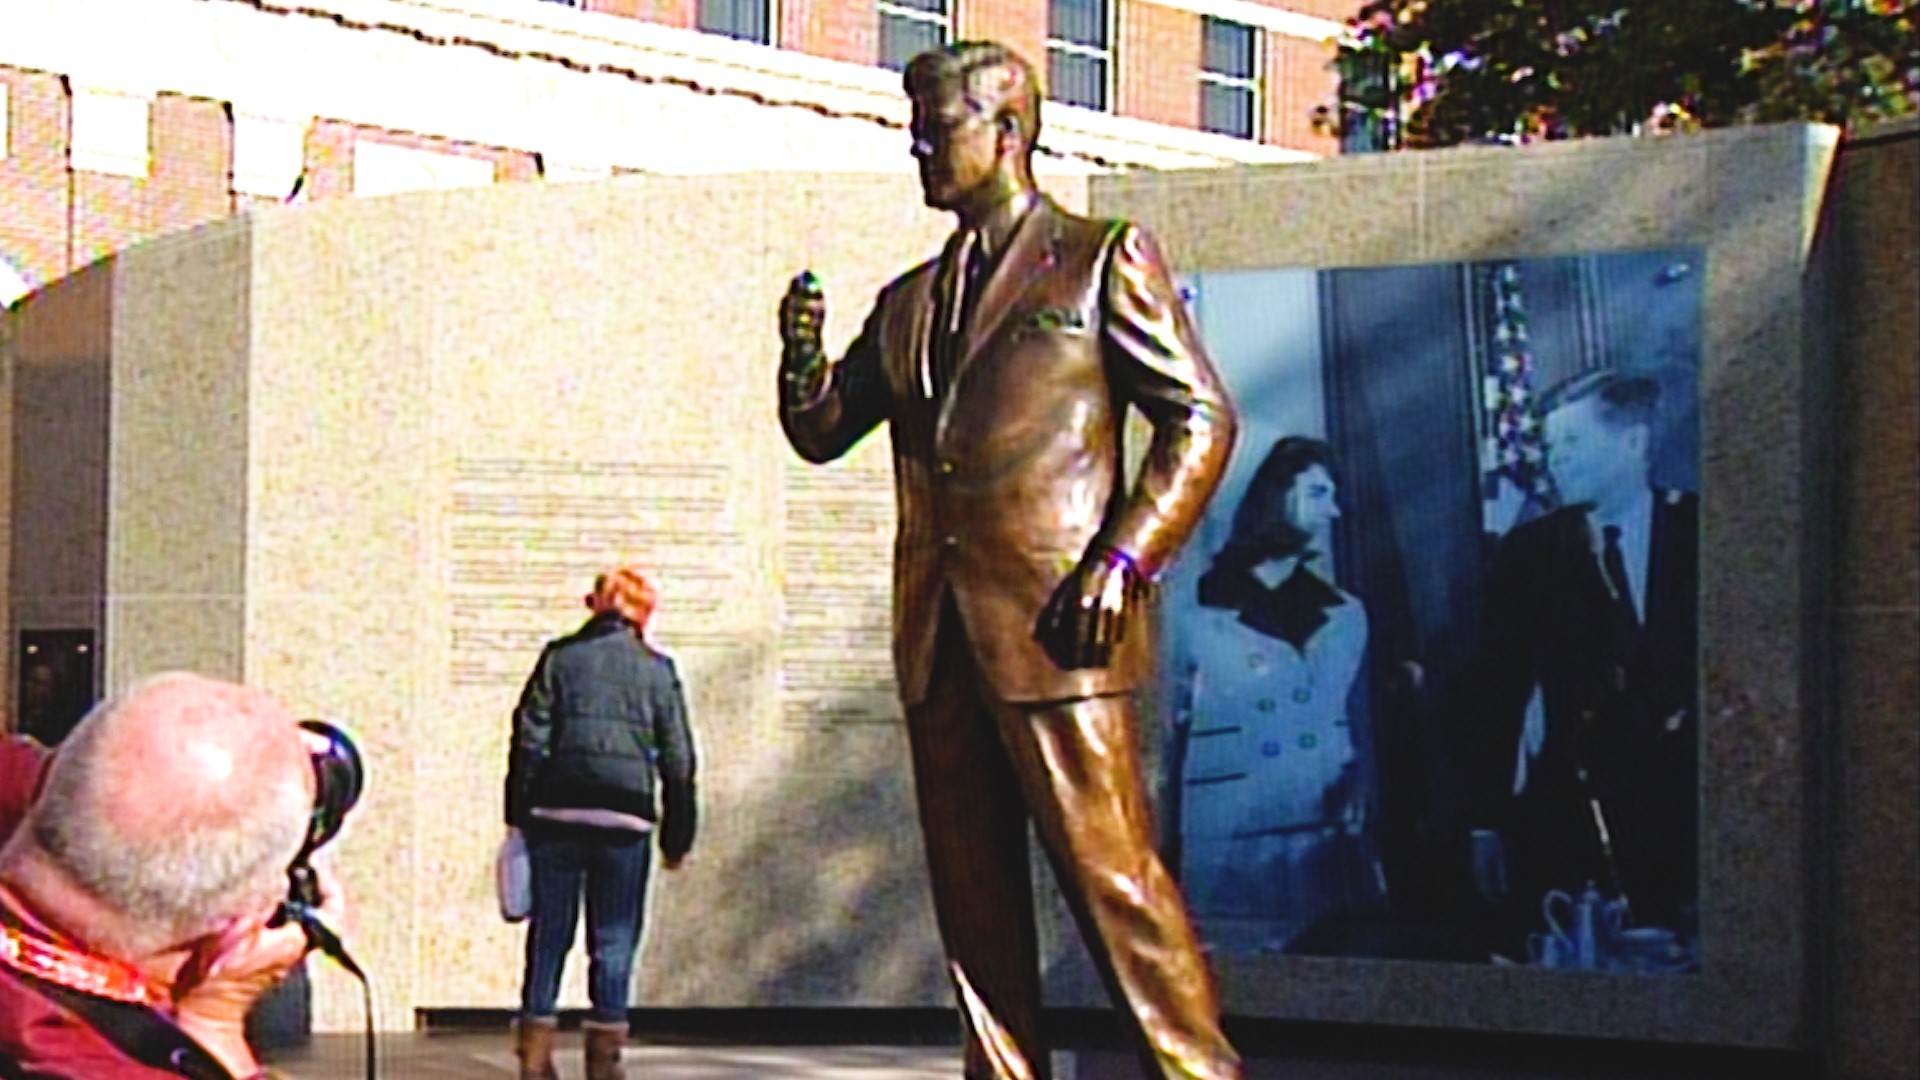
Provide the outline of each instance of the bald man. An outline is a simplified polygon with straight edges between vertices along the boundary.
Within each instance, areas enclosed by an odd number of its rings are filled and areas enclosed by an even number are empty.
[[[0,748],[0,1063],[23,1076],[48,1080],[169,1077],[251,1078],[264,1075],[243,1036],[246,1012],[304,957],[308,943],[298,926],[267,926],[288,885],[286,870],[305,840],[316,791],[308,738],[286,710],[258,690],[182,672],[151,678],[87,714],[51,760],[18,740]],[[173,1066],[142,1064],[124,1044],[128,1029],[179,1042]],[[343,898],[328,878],[322,917],[338,926]],[[21,817],[22,787],[32,792]]]

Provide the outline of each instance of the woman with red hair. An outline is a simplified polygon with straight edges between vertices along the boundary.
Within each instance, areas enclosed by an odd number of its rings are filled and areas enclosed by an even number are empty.
[[[676,869],[691,847],[695,828],[694,753],[682,686],[673,661],[647,643],[645,632],[658,598],[652,584],[638,568],[623,567],[599,576],[585,602],[593,615],[576,631],[545,646],[515,711],[506,793],[506,822],[525,834],[531,866],[532,894],[517,1050],[523,1080],[554,1080],[553,1052],[560,978],[585,895],[591,1012],[585,1026],[587,1080],[617,1080],[626,1035],[629,987],[641,929],[653,834],[657,833],[665,868]]]

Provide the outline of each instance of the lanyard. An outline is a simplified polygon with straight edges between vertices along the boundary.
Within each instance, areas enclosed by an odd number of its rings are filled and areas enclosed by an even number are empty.
[[[171,1004],[170,996],[157,988],[145,975],[129,965],[89,954],[53,939],[39,937],[27,931],[14,913],[0,905],[0,965],[48,982],[84,993],[125,1003],[160,1009]]]

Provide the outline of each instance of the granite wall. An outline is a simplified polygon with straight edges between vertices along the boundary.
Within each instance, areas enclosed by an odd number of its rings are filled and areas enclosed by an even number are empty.
[[[1814,921],[1822,930],[1818,977],[1822,1050],[1833,1076],[1869,1080],[1920,1075],[1920,870],[1920,601],[1920,122],[1910,121],[1864,133],[1844,146],[1827,199],[1822,286],[1836,375],[1831,416],[1835,579],[1831,603],[1830,713],[1824,734],[1820,821],[1813,840],[1823,854]]]

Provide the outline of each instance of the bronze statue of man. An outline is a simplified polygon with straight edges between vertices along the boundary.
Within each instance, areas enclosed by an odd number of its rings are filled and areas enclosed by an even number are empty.
[[[1220,1031],[1216,996],[1181,896],[1158,856],[1139,760],[1134,693],[1153,667],[1144,610],[1151,583],[1188,537],[1220,480],[1235,435],[1235,414],[1152,241],[1134,224],[1073,216],[1036,191],[1029,164],[1039,126],[1040,93],[1031,66],[999,44],[963,41],[919,55],[906,69],[914,153],[927,205],[956,214],[960,227],[942,253],[885,286],[850,352],[836,364],[822,354],[823,293],[810,272],[799,275],[781,305],[780,420],[796,452],[815,464],[836,459],[883,421],[890,425],[898,499],[894,647],[936,912],[967,1030],[965,1075],[976,1080],[1046,1080],[1049,1062],[1039,1029],[1041,991],[1026,841],[1029,812],[1097,966],[1137,1032],[1152,1075],[1214,1079],[1241,1076],[1238,1058]],[[1122,434],[1129,405],[1150,419],[1154,435],[1133,489],[1124,484]]]

